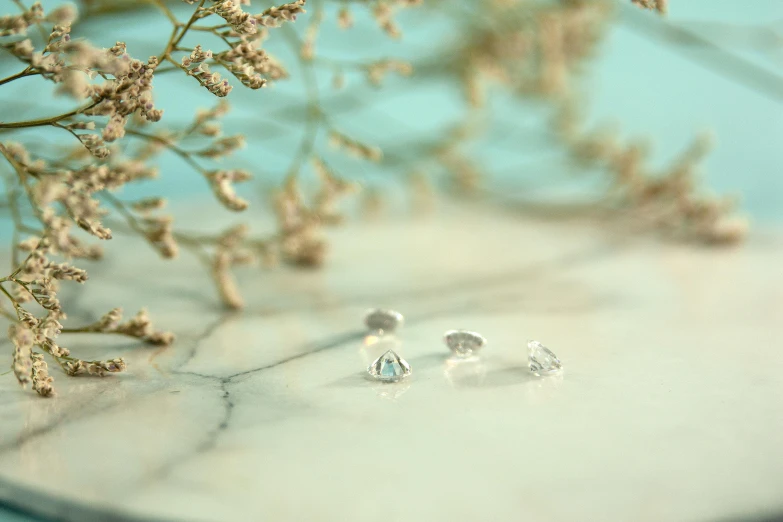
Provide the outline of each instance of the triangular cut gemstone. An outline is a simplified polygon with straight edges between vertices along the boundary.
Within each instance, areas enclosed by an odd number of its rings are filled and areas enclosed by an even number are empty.
[[[367,368],[370,375],[379,380],[387,382],[393,382],[398,381],[408,376],[412,373],[410,366],[405,360],[401,358],[392,350],[389,350],[378,358]]]
[[[546,375],[556,373],[562,370],[562,363],[555,354],[539,342],[532,340],[528,342],[528,358],[529,368],[532,373],[536,375]]]

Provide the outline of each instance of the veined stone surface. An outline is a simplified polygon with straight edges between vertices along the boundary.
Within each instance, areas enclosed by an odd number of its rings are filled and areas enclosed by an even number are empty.
[[[349,224],[331,234],[333,254],[322,271],[244,269],[238,274],[249,307],[241,314],[220,311],[211,286],[193,260],[161,261],[137,240],[115,238],[107,263],[88,267],[91,278],[71,303],[69,326],[93,319],[117,305],[130,312],[147,305],[157,327],[176,331],[180,340],[169,349],[150,348],[124,339],[63,335],[61,343],[83,358],[126,357],[129,372],[104,378],[69,378],[50,365],[59,396],[49,401],[19,388],[11,374],[0,378],[0,499],[29,511],[75,521],[114,519],[378,521],[705,521],[783,512],[783,370],[783,234],[752,237],[741,249],[704,249],[608,235],[592,226],[534,220],[486,208],[447,206],[430,219]],[[400,348],[415,372],[413,378],[394,384],[369,382],[365,368],[389,346],[365,341],[364,311],[378,305],[394,307],[407,317]],[[458,327],[483,333],[491,345],[476,361],[456,365],[442,342],[443,332]],[[557,353],[568,372],[544,378],[532,377],[527,367],[526,339],[540,339]],[[10,366],[10,348],[5,340],[0,366]],[[384,502],[393,490],[398,502]]]

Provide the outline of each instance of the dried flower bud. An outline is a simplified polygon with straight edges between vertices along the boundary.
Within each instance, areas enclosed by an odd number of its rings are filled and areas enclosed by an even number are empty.
[[[337,18],[338,26],[342,29],[348,29],[352,27],[354,22],[353,17],[350,11],[347,7],[342,7],[338,12]]]
[[[305,0],[297,0],[297,1],[280,5],[276,7],[272,7],[266,10],[261,14],[254,17],[258,22],[259,25],[267,27],[277,27],[287,21],[295,21],[298,14],[307,12],[304,10]]]
[[[19,383],[23,386],[30,382],[32,370],[32,362],[31,357],[34,337],[31,330],[20,324],[13,324],[9,327],[8,334],[10,339],[14,346],[12,369]]]
[[[30,61],[34,52],[34,48],[30,39],[25,39],[20,41],[13,44],[10,49],[12,54],[26,61]]]
[[[48,313],[40,323],[38,330],[44,337],[51,338],[57,337],[61,333],[62,325],[58,320],[65,318],[65,314],[59,310],[48,311]]]
[[[156,331],[148,334],[144,339],[148,344],[166,346],[170,345],[174,342],[175,338],[174,334],[171,332],[160,332]]]
[[[396,39],[400,37],[401,33],[393,18],[393,11],[390,5],[386,2],[380,1],[375,6],[372,13],[375,18],[378,25],[389,37]]]
[[[92,134],[84,134],[79,136],[80,141],[91,154],[97,158],[102,159],[108,157],[110,153],[109,149],[105,145],[104,140],[99,136]]]
[[[123,55],[127,54],[127,47],[125,42],[118,42],[114,46],[108,49],[109,53],[117,57],[123,56]]]
[[[83,284],[88,278],[86,271],[63,263],[62,264],[48,263],[44,268],[48,270],[49,276],[59,280],[72,280]]]
[[[344,150],[350,154],[362,159],[377,162],[382,159],[382,151],[377,147],[366,145],[333,130],[330,134],[330,142],[333,147]]]
[[[732,244],[741,241],[747,234],[749,226],[747,219],[739,217],[725,217],[718,220],[705,235],[706,242],[717,244]]]
[[[237,196],[232,183],[237,182],[243,182],[252,178],[248,172],[241,170],[225,170],[223,171],[214,171],[207,173],[208,178],[215,194],[219,201],[228,208],[235,211],[241,211],[246,209],[248,205],[247,201]]]
[[[74,376],[82,374],[94,375],[102,377],[107,373],[123,372],[127,367],[124,359],[120,358],[110,360],[104,361],[85,361],[77,359],[65,362],[64,369],[69,375]]]
[[[75,22],[78,16],[78,12],[75,6],[71,4],[65,4],[58,7],[53,10],[46,16],[46,20],[56,25],[65,26],[70,26]]]
[[[226,97],[232,88],[228,81],[223,79],[219,73],[212,73],[207,65],[202,63],[192,69],[188,69],[188,74],[198,80],[200,84],[209,90],[213,95],[220,97]]]
[[[82,122],[76,122],[66,125],[66,128],[73,130],[91,130],[95,129],[95,122],[91,121],[84,121]]]
[[[200,156],[216,159],[227,156],[234,152],[236,150],[244,147],[246,143],[244,135],[235,135],[214,140],[210,146],[196,153]]]
[[[159,252],[163,257],[169,259],[177,257],[179,248],[173,235],[172,228],[172,220],[169,216],[154,218],[149,218],[146,220],[149,225],[145,232],[147,239]]]
[[[239,309],[244,306],[244,302],[240,294],[236,283],[230,271],[230,267],[232,262],[230,253],[223,250],[218,250],[215,255],[212,266],[212,273],[222,300],[227,307],[234,309]]]
[[[116,325],[111,331],[138,338],[150,344],[161,345],[170,345],[174,340],[174,335],[169,332],[154,331],[148,314],[146,309],[142,309],[131,319],[124,323]],[[115,309],[110,312],[100,321],[95,326],[100,329],[104,319],[108,321],[114,321],[116,318],[116,314],[121,314],[121,309]]]
[[[105,332],[110,332],[116,330],[119,324],[122,319],[122,308],[114,308],[105,314],[97,323],[97,330]]]
[[[166,198],[158,197],[152,197],[139,200],[131,204],[131,207],[138,212],[146,213],[153,210],[159,210],[165,207],[167,202]]]
[[[17,34],[25,34],[28,28],[32,25],[39,23],[43,20],[44,12],[40,2],[35,2],[29,9],[18,15],[9,15],[0,17],[0,36],[7,36]]]
[[[321,266],[325,259],[327,251],[327,244],[321,239],[308,234],[298,234],[285,239],[282,245],[282,251],[285,261],[293,265],[305,268],[313,268]]]
[[[240,35],[248,35],[255,34],[258,30],[258,20],[252,17],[247,13],[243,12],[241,8],[231,0],[218,0],[214,5],[205,11],[214,13],[223,18],[231,26],[234,31]]]
[[[247,236],[249,229],[246,224],[240,224],[226,230],[220,234],[216,242],[225,250],[230,251],[239,246]]]
[[[205,61],[212,58],[213,54],[211,50],[203,51],[201,45],[196,45],[196,46],[189,56],[182,59],[182,66],[188,67],[193,64],[197,64]]]
[[[70,351],[66,348],[58,345],[50,338],[46,338],[41,341],[40,346],[53,356],[58,357],[66,357],[70,355]]]
[[[668,9],[668,0],[631,0],[633,4],[638,6],[643,9],[656,10],[661,14],[666,14]]]
[[[197,132],[202,135],[212,137],[216,137],[220,135],[222,131],[221,125],[214,123],[206,123],[199,126]]]
[[[54,287],[49,279],[34,283],[31,287],[31,292],[37,302],[43,307],[48,310],[55,310],[59,311],[61,307],[58,299],[57,299]]]
[[[40,396],[47,397],[53,395],[54,389],[53,391],[52,383],[54,379],[49,375],[47,363],[45,361],[43,355],[35,353],[31,354],[32,366],[32,370],[31,374],[32,380],[32,387]]]
[[[412,74],[413,70],[412,66],[406,62],[395,60],[382,60],[369,64],[367,67],[367,74],[369,82],[374,85],[380,86],[384,78],[388,73],[393,72],[403,76],[408,76]]]
[[[127,116],[123,116],[119,114],[115,113],[111,117],[102,131],[102,138],[107,142],[112,142],[125,136],[125,126],[127,122]]]

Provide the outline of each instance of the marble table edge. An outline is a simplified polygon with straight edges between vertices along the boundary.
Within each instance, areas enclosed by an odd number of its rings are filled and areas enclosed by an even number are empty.
[[[135,516],[125,512],[114,510],[108,503],[98,504],[89,504],[72,500],[58,495],[42,492],[32,488],[16,485],[0,477],[0,508],[5,508],[21,516],[31,516],[38,520],[44,521],[77,520],[84,522],[171,522],[171,519],[157,518],[146,516]]]

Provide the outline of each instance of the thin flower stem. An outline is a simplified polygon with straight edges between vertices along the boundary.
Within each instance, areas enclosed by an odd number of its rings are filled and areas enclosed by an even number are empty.
[[[111,334],[124,336],[136,339],[140,337],[125,332],[119,331],[110,331],[100,330],[93,326],[95,325],[87,325],[87,326],[75,328],[62,328],[60,332],[65,333],[93,334]]]
[[[169,7],[165,3],[163,0],[150,0],[152,4],[158,7],[175,27],[179,25],[179,23],[176,17]]]
[[[2,284],[0,284],[0,291],[11,301],[14,306],[15,307],[20,306],[19,305],[15,298],[6,290]],[[7,281],[4,277],[0,282],[1,283]]]
[[[207,171],[192,158],[190,153],[180,148],[164,138],[131,129],[126,129],[126,134],[132,136],[149,141],[157,142],[170,150],[179,156],[190,165],[190,166],[203,175],[206,175]]]
[[[26,121],[6,123],[0,122],[0,129],[7,128],[25,128],[52,125],[52,124],[82,113],[96,106],[100,100],[98,100],[84,107],[62,114],[52,117]]]
[[[29,66],[20,72],[2,79],[0,79],[0,85],[2,85],[23,77],[36,75],[41,73],[35,72],[31,72],[33,67]]]
[[[19,179],[24,187],[28,198],[31,202],[36,201],[30,185],[27,179],[28,174],[25,166],[15,160],[10,152],[1,142],[0,145],[0,154],[2,154],[15,170]],[[45,221],[42,210],[35,205],[32,205],[34,211],[41,224]]]
[[[29,287],[30,282],[23,281],[15,278],[9,277],[8,281],[15,283],[24,288],[28,292],[38,305],[47,310],[47,308],[38,298]]]
[[[56,122],[50,124],[55,127],[60,128],[67,131],[77,139],[81,145],[85,147],[89,152],[89,150],[84,144],[82,141],[81,137],[72,129],[66,126]]]
[[[1,305],[0,306],[0,315],[1,315],[12,321],[17,321],[18,317],[14,314]]]
[[[103,196],[125,219],[129,227],[134,231],[143,236],[146,236],[146,232],[143,226],[133,214],[127,208],[124,202],[107,192]],[[175,239],[184,247],[196,256],[201,261],[208,266],[210,262],[209,257],[204,250],[204,238],[192,239],[180,233],[174,233]]]
[[[143,236],[147,236],[147,232],[132,213],[128,211],[125,204],[109,192],[105,192],[103,196],[126,220],[131,229]]]
[[[310,157],[314,148],[319,129],[324,119],[319,100],[319,94],[317,86],[317,78],[312,63],[301,56],[300,51],[302,43],[295,31],[288,26],[282,27],[284,36],[297,57],[305,82],[308,101],[308,114],[305,123],[305,131],[298,151],[287,171],[287,177],[296,176],[300,168]]]
[[[18,258],[18,234],[24,227],[21,214],[18,205],[18,200],[19,192],[16,184],[12,184],[9,178],[5,178],[4,182],[8,204],[14,226],[11,249],[12,249],[12,254],[11,258],[12,264],[11,268],[12,270],[19,265]]]
[[[191,27],[197,20],[201,18],[200,14],[203,6],[206,0],[200,0],[198,5],[187,22],[182,27],[178,32],[180,25],[176,24],[169,40],[163,52],[157,57],[161,61],[168,56],[170,59],[170,54],[175,47],[179,44]]]

